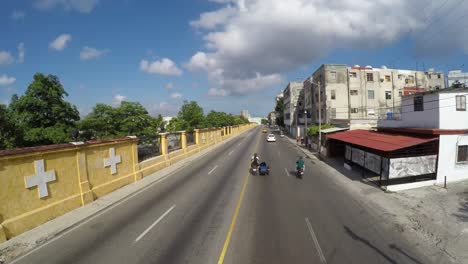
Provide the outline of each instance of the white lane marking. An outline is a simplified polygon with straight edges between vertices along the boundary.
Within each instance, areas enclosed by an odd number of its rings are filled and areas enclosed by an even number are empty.
[[[287,177],[290,177],[290,173],[288,172],[287,168],[284,168],[285,172]]]
[[[208,172],[209,176],[218,166],[217,164],[213,169]]]
[[[319,255],[320,260],[322,264],[326,264],[327,263],[322,250],[319,244],[318,240],[312,227],[308,218],[305,218],[306,223],[310,233],[312,237],[316,247],[317,251]]]
[[[243,143],[241,142],[236,145],[239,146]]]
[[[230,156],[234,151],[235,150],[233,150],[229,152],[228,155]]]
[[[177,205],[174,205],[170,208],[162,215],[151,225],[139,236],[136,239],[134,243],[138,242],[141,238],[142,238],[153,228],[161,221],[163,220],[165,216],[169,214],[176,206]]]
[[[278,151],[278,156],[280,156],[280,151]]]

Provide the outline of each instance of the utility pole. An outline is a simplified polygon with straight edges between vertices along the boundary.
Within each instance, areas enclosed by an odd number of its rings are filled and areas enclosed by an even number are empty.
[[[319,135],[318,150],[318,154],[320,158],[321,150],[321,105],[322,107],[321,100],[321,83],[322,82],[318,81],[318,92],[319,110],[319,126],[318,131]]]

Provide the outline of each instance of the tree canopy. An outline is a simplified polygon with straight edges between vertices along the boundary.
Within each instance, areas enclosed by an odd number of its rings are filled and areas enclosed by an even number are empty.
[[[75,122],[80,119],[78,110],[75,106],[64,100],[64,97],[68,95],[57,77],[53,75],[44,75],[39,73],[34,75],[33,81],[28,87],[24,95],[20,97],[13,95],[10,105],[10,110],[18,128],[22,131],[22,139],[17,141],[18,146],[32,146],[67,142],[71,140],[71,133],[75,127]]]
[[[140,137],[145,136],[155,136],[159,131],[162,121],[162,116],[159,115],[158,118],[151,117],[145,108],[139,102],[129,102],[123,101],[119,107],[114,107],[104,104],[96,104],[91,113],[86,116],[79,124],[79,127],[82,131],[84,139],[102,139],[116,137],[121,137],[129,135],[135,135]]]
[[[275,113],[276,111],[277,115],[276,119],[277,125],[284,127],[284,100],[283,98],[279,98],[279,100],[277,100],[275,108]]]

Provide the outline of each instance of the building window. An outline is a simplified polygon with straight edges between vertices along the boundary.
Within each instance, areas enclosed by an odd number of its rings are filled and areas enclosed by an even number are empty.
[[[392,92],[390,91],[385,91],[385,99],[387,100],[391,100],[392,98]]]
[[[331,90],[331,99],[334,100],[336,99],[336,95],[335,90]]]
[[[285,119],[290,119],[290,113],[286,113],[285,115]]]
[[[457,95],[456,98],[456,111],[466,111],[466,96],[462,95]]]
[[[354,96],[352,95],[358,95],[358,90],[350,90],[350,95]]]
[[[367,81],[374,81],[373,74],[374,73],[367,73]]]
[[[413,84],[414,82],[414,77],[413,76],[409,76],[405,79],[405,83],[408,84]]]
[[[329,80],[334,81],[336,80],[336,73],[337,72],[331,71],[329,77],[330,75]]]
[[[463,146],[458,146],[457,153],[457,163],[468,163],[468,145],[461,145]]]
[[[357,73],[355,72],[350,72],[349,75],[350,78],[356,78],[357,77]]]
[[[390,82],[391,80],[391,76],[389,75],[385,75],[385,80],[386,82]]]
[[[331,118],[336,118],[336,108],[331,108]]]
[[[368,99],[375,99],[374,90],[368,90]]]
[[[359,109],[357,108],[351,108],[351,113],[358,113]]]
[[[402,97],[402,91],[399,91],[399,97]]]
[[[436,75],[438,76],[438,79],[441,79],[441,74]]]
[[[403,75],[402,74],[398,74],[398,79],[401,79],[399,80],[403,79]]]
[[[414,99],[414,111],[424,111],[423,96],[415,96]]]

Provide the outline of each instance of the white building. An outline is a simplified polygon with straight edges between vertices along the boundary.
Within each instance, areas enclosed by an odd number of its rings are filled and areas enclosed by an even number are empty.
[[[297,116],[299,113],[298,109],[301,109],[303,105],[303,101],[299,100],[301,94],[303,90],[303,83],[299,82],[290,82],[284,90],[283,92],[284,108],[284,123],[287,130],[291,135],[296,136],[301,136],[301,129],[297,127],[300,126]]]
[[[452,70],[454,71],[449,71],[448,76],[448,87],[452,87],[455,83],[459,83],[463,85],[464,87],[468,87],[468,73],[464,72],[463,72],[460,70]]]
[[[249,120],[249,122],[259,124],[257,125],[261,125],[262,118],[263,119],[265,118],[259,117],[250,117]]]
[[[433,182],[424,182],[413,184],[415,186],[421,186],[425,184],[443,184],[445,180],[451,182],[468,179],[468,118],[467,103],[468,89],[445,89],[440,91],[428,92],[403,97],[401,105],[401,118],[396,120],[379,120],[378,125],[378,131],[406,133],[417,135],[435,136],[439,138],[438,149],[438,156],[436,168],[437,174],[437,179]]]
[[[397,116],[402,96],[417,92],[432,90],[437,90],[445,88],[445,81],[444,74],[431,69],[424,71],[389,69],[384,66],[377,68],[370,66],[362,67],[358,65],[350,67],[343,64],[325,64],[315,71],[312,76],[304,81],[304,89],[306,109],[312,113],[313,121],[317,124],[320,107],[322,123],[340,124],[344,120],[346,126],[350,126],[351,120],[367,120],[371,123],[390,112]],[[316,86],[320,83],[320,89]],[[320,98],[318,92],[320,90]]]
[[[248,119],[251,117],[248,110],[241,110],[241,111],[240,115],[245,118]]]

